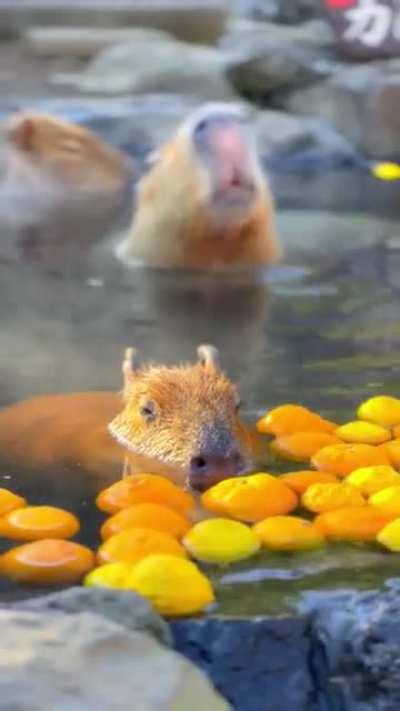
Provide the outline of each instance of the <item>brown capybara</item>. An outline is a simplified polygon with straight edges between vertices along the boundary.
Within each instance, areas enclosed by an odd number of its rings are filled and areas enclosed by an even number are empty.
[[[36,469],[60,469],[60,465],[70,466],[111,481],[126,473],[143,472],[164,474],[180,485],[202,490],[223,479],[247,471],[251,465],[252,451],[251,436],[239,416],[239,397],[235,386],[220,369],[217,350],[211,346],[199,346],[197,363],[177,366],[140,365],[134,349],[128,349],[123,365],[124,385],[122,394],[106,392],[90,392],[45,396],[15,404],[0,411],[0,457],[16,464],[27,464]]]
[[[257,156],[252,135],[242,111],[228,104],[210,104],[196,111],[179,127],[175,135],[158,153],[151,168],[138,184],[137,207],[130,230],[126,238],[117,248],[117,255],[123,260],[163,267],[222,267],[236,265],[251,267],[274,263],[279,258],[280,250],[275,229],[274,205],[271,191]]]

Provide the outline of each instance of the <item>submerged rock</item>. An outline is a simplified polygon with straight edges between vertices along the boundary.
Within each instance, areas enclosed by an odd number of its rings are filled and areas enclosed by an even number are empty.
[[[128,708],[143,711],[174,711],[190,709],[194,711],[226,711],[230,707],[213,689],[202,673],[177,653],[160,645],[157,641],[144,633],[128,631],[118,624],[91,612],[65,614],[52,611],[43,612],[4,610],[0,611],[1,638],[0,643],[0,708],[5,710],[17,709],[21,711],[50,711],[77,708],[87,711],[124,711]]]

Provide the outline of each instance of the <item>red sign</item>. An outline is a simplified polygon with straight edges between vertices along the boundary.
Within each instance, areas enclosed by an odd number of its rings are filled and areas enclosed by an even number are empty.
[[[329,9],[345,9],[350,8],[356,5],[357,4],[357,0],[324,0],[324,1],[326,5]]]

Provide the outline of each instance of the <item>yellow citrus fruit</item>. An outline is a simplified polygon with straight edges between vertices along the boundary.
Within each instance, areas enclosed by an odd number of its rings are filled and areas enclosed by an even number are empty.
[[[295,551],[311,549],[320,547],[325,544],[325,538],[322,532],[317,529],[315,525],[311,522],[301,518],[292,516],[275,516],[261,521],[253,526],[253,530],[265,548],[280,551]]]
[[[350,422],[341,426],[335,430],[335,435],[345,442],[354,443],[359,443],[375,445],[383,444],[385,442],[391,439],[391,433],[388,429],[376,424],[359,420],[358,421]]]
[[[390,486],[381,490],[369,497],[369,504],[374,506],[388,513],[400,516],[400,488],[399,484],[394,486]]]
[[[16,540],[23,540],[28,541],[39,540],[45,538],[69,538],[73,536],[78,532],[80,527],[78,519],[71,513],[62,509],[50,506],[28,506],[10,512],[0,520],[0,536]]]
[[[301,501],[302,505],[309,510],[318,513],[329,511],[347,506],[352,507],[364,506],[365,502],[363,496],[357,488],[345,483],[315,483],[310,486],[302,496]]]
[[[125,477],[101,492],[96,499],[96,504],[101,511],[113,514],[125,508],[141,503],[150,502],[164,505],[175,510],[184,515],[194,508],[194,500],[188,493],[180,489],[169,480],[161,476],[150,474],[137,474]]]
[[[322,482],[327,482],[338,483],[338,478],[331,474],[314,470],[304,470],[302,471],[292,472],[280,475],[278,478],[281,482],[293,489],[299,495],[303,494],[311,484]]]
[[[395,469],[388,465],[379,465],[375,466],[362,467],[355,470],[346,477],[345,482],[359,489],[364,496],[369,496],[383,489],[393,485],[400,485],[400,474]]]
[[[7,514],[11,511],[26,506],[26,500],[22,497],[15,494],[7,489],[0,488],[0,516],[3,516]]]
[[[240,522],[222,518],[216,518],[202,521],[194,525],[184,538],[183,543],[191,556],[201,561],[216,563],[231,563],[248,557],[257,552],[260,546],[258,539],[249,527]]]
[[[262,433],[274,435],[278,437],[289,435],[298,432],[310,431],[331,432],[336,428],[336,424],[322,418],[316,413],[302,406],[293,404],[285,404],[273,409],[257,421],[257,430]]]
[[[121,589],[125,589],[125,582],[128,575],[132,569],[132,564],[118,562],[114,563],[105,564],[94,569],[85,577],[84,584],[85,586],[106,587]]]
[[[374,396],[361,404],[357,411],[357,415],[360,419],[375,423],[384,427],[393,427],[400,424],[400,400],[394,397],[388,396]]]
[[[317,452],[322,448],[326,446],[335,444],[340,442],[339,438],[331,434],[324,432],[298,432],[293,434],[277,438],[270,445],[271,451],[276,455],[283,458],[298,461],[307,461]]]
[[[123,509],[105,521],[101,529],[101,536],[102,540],[106,540],[111,536],[123,530],[136,527],[145,528],[149,528],[169,533],[175,537],[180,538],[189,530],[191,523],[179,513],[163,505],[151,503],[143,503]]]
[[[314,521],[315,526],[330,540],[354,542],[373,541],[378,533],[392,518],[394,517],[372,506],[366,505],[362,507],[346,507],[322,513],[317,516]]]
[[[379,162],[374,165],[371,169],[372,174],[376,177],[381,180],[387,181],[398,180],[400,179],[400,167],[398,164],[391,162]]]
[[[377,541],[390,550],[394,552],[400,552],[400,518],[396,518],[390,522],[385,525],[379,532],[377,536]]]
[[[201,497],[201,503],[206,509],[218,514],[250,522],[254,522],[270,516],[288,513],[297,506],[297,497],[293,491],[276,477],[266,473],[258,473],[250,475],[232,478],[224,480],[207,490]]]
[[[135,563],[146,556],[152,553],[167,553],[172,555],[186,557],[185,550],[173,536],[164,532],[143,528],[130,528],[115,534],[106,540],[100,547],[98,551],[97,558],[99,564],[115,562]]]
[[[333,474],[340,477],[346,476],[356,469],[367,466],[385,464],[389,464],[388,456],[382,448],[364,444],[358,444],[343,443],[324,447],[312,457],[312,464],[316,469]]]
[[[126,588],[134,590],[141,595],[149,600],[160,614],[173,617],[195,614],[201,612],[215,600],[214,594],[211,583],[195,564],[190,561],[172,555],[154,554],[147,557],[135,565],[126,580]]]
[[[94,567],[95,561],[93,552],[84,546],[73,542],[60,539],[43,539],[12,548],[0,557],[0,573],[17,582],[29,584],[44,585],[53,585],[70,584],[78,582]]]

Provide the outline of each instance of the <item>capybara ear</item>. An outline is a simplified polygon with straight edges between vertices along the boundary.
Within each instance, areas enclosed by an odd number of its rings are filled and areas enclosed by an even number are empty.
[[[197,351],[200,364],[205,367],[213,367],[220,370],[220,356],[219,352],[217,348],[211,345],[207,344],[203,344],[198,347]]]
[[[10,128],[9,135],[11,140],[18,149],[25,151],[29,151],[32,147],[32,142],[35,130],[35,127],[33,119],[25,116],[15,117],[14,122],[10,122]]]
[[[131,384],[135,377],[136,373],[139,368],[140,359],[139,354],[136,348],[131,347],[126,349],[124,355],[124,359],[122,363],[123,385],[123,390],[125,396],[129,390]]]

